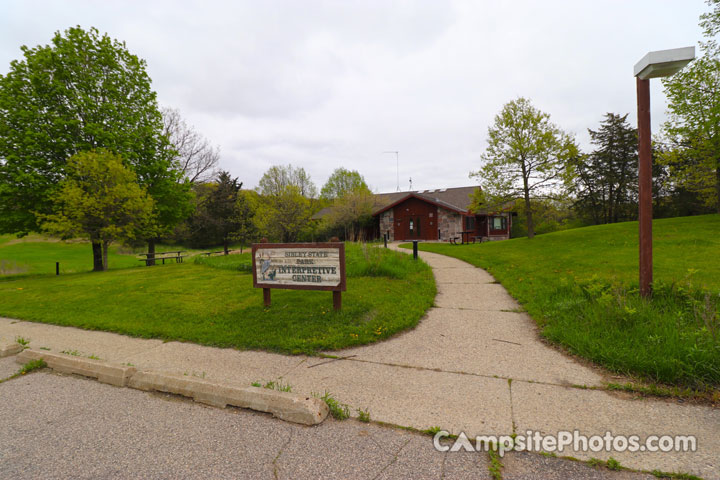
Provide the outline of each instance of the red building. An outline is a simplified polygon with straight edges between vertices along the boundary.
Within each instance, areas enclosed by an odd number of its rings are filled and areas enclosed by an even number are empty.
[[[501,240],[509,238],[513,215],[510,211],[498,212],[471,212],[468,207],[471,203],[471,198],[478,186],[379,194],[375,195],[377,208],[373,214],[375,221],[374,236],[381,238],[387,233],[389,241],[400,240],[423,240],[448,241],[452,239],[470,241],[474,239],[481,240]]]

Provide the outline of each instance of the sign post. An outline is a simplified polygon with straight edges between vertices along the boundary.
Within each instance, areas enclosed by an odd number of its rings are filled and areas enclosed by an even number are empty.
[[[329,243],[291,243],[281,244],[261,243],[252,245],[252,259],[253,287],[263,289],[263,300],[266,307],[271,306],[271,288],[333,291],[333,305],[335,310],[340,310],[342,305],[341,292],[346,290],[345,258],[344,242],[331,242]]]

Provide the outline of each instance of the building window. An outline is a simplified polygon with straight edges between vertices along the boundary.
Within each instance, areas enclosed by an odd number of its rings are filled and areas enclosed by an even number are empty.
[[[467,216],[469,217],[465,217],[465,230],[468,231],[474,231],[475,229],[475,217],[473,217]]]
[[[496,217],[492,217],[492,219],[491,230],[506,230],[507,228],[507,218],[503,216],[504,217]]]

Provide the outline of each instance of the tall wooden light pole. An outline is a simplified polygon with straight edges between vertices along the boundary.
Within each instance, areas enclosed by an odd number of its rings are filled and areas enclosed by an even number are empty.
[[[694,59],[695,50],[694,46],[676,49],[651,52],[644,56],[634,67],[634,74],[636,78],[637,90],[638,123],[639,197],[639,279],[641,296],[648,297],[652,294],[653,267],[652,256],[652,165],[651,142],[650,101],[650,79],[673,75]]]

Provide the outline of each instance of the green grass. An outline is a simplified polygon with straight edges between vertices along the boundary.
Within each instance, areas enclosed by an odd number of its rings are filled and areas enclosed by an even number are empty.
[[[16,373],[6,378],[0,378],[0,383],[17,378],[21,376],[43,368],[47,367],[46,363],[42,358],[37,360],[32,360],[23,365]]]
[[[653,224],[655,292],[652,301],[641,300],[637,291],[638,261],[637,222],[583,228],[537,236],[534,240],[523,239],[458,246],[443,244],[420,243],[420,249],[449,255],[486,269],[515,297],[538,323],[544,336],[573,352],[618,372],[637,375],[647,380],[694,388],[716,387],[720,385],[720,321],[718,311],[720,301],[720,215],[655,220]]]
[[[92,270],[92,249],[90,243],[78,242],[49,241],[45,238],[35,235],[28,238],[18,239],[10,235],[2,235],[0,239],[0,279],[7,275],[22,274],[55,274],[55,262],[60,262],[60,273],[63,274],[88,271]],[[111,245],[108,257],[109,268],[123,268],[139,266],[141,264],[134,255],[124,255],[119,252],[119,247]]]
[[[0,316],[121,333],[139,337],[184,341],[216,346],[267,350],[288,353],[310,353],[365,344],[387,338],[398,332],[415,326],[434,299],[435,285],[430,268],[422,262],[416,262],[401,253],[347,244],[347,292],[343,292],[343,308],[339,313],[332,310],[332,293],[317,291],[272,290],[272,307],[264,309],[261,290],[252,288],[252,276],[241,266],[249,262],[249,254],[203,258],[197,257],[196,262],[112,270],[100,273],[81,273],[62,275],[13,276],[0,283]]]
[[[92,248],[89,242],[80,240],[62,241],[35,234],[26,237],[18,238],[12,235],[0,235],[0,280],[17,275],[32,275],[55,274],[55,262],[60,262],[60,274],[87,272],[92,270],[93,265]],[[119,245],[111,245],[108,254],[109,269],[113,269],[146,266],[139,258],[136,253],[147,252],[147,246],[132,248]],[[185,247],[174,245],[156,245],[157,252],[182,250],[189,253],[197,251]]]
[[[337,420],[344,420],[350,418],[350,409],[349,405],[339,402],[330,392],[326,391],[321,397],[319,394],[314,393],[313,395],[318,398],[324,401],[328,406],[330,415]]]

